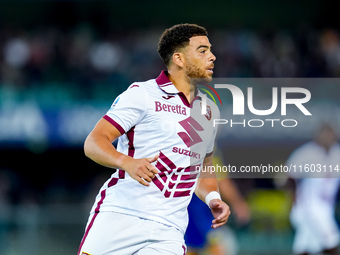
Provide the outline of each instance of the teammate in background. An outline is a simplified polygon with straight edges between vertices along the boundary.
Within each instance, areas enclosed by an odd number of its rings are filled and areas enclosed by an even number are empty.
[[[85,141],[85,154],[97,163],[117,170],[101,188],[92,209],[78,253],[80,255],[90,254],[97,255],[105,254],[134,255],[174,254],[181,255],[186,251],[184,236],[188,221],[187,208],[194,191],[199,198],[205,201],[210,208],[213,216],[212,227],[217,228],[226,223],[230,213],[228,205],[222,201],[218,191],[217,180],[213,174],[195,172],[198,166],[211,166],[216,130],[212,125],[211,116],[201,115],[201,94],[190,81],[193,77],[211,80],[213,72],[215,57],[211,51],[211,46],[205,28],[191,24],[180,24],[166,30],[161,37],[158,46],[158,52],[167,66],[167,71],[162,71],[158,78],[142,82],[135,82],[115,100],[110,110],[97,124]],[[218,117],[219,112],[213,101],[208,101],[209,112]],[[111,143],[118,138],[117,150]]]
[[[287,161],[287,165],[304,166],[310,167],[312,165],[316,166],[319,164],[328,168],[326,172],[312,174],[311,172],[301,173],[300,172],[292,173],[289,180],[295,190],[294,201],[290,216],[291,222],[296,231],[293,246],[293,253],[303,255],[318,253],[335,255],[340,241],[340,233],[334,216],[336,197],[339,187],[339,173],[329,171],[329,166],[336,167],[340,167],[340,148],[335,131],[330,125],[325,124],[317,132],[314,140],[303,145],[294,151]]]
[[[187,255],[196,255],[208,253],[208,254],[219,255],[231,255],[235,253],[235,248],[236,244],[232,244],[233,240],[226,240],[226,232],[229,230],[224,227],[218,230],[211,229],[211,214],[207,209],[204,203],[194,195],[188,207],[189,219],[188,227],[185,235],[185,239],[188,249]],[[243,225],[249,222],[250,218],[250,210],[245,200],[239,191],[233,180],[229,179],[226,173],[217,173],[220,191],[223,200],[228,202],[236,218],[238,224]],[[216,153],[213,158],[213,165],[223,165],[223,161],[222,156]],[[227,244],[224,242],[229,241]]]

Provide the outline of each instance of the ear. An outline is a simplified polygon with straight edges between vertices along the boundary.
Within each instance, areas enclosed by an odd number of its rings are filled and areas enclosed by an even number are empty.
[[[181,67],[181,69],[184,65],[185,60],[184,57],[183,53],[177,52],[173,54],[172,58],[172,62],[179,67]]]

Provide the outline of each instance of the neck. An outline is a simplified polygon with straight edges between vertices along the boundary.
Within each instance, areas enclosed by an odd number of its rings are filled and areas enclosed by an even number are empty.
[[[186,76],[184,72],[177,71],[177,72],[173,70],[168,70],[169,77],[168,77],[171,82],[172,82],[179,92],[182,92],[186,97],[189,103],[193,102],[192,101],[195,97],[195,87],[194,85],[190,83],[190,79]]]

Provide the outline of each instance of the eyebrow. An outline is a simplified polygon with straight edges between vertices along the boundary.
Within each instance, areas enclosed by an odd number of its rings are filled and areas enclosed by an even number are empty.
[[[212,47],[213,46],[201,45],[199,46],[198,46],[196,50],[200,50],[198,49],[203,48],[210,49],[211,51]]]

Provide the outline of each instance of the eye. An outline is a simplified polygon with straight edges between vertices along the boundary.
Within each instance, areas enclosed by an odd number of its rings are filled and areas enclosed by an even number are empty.
[[[204,54],[206,51],[207,50],[201,50],[200,53]]]

